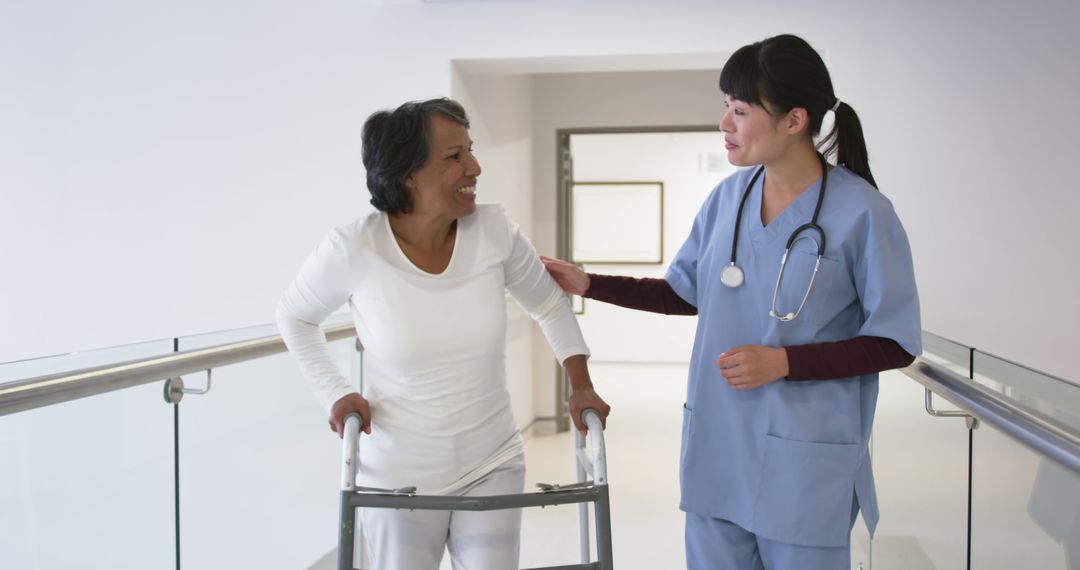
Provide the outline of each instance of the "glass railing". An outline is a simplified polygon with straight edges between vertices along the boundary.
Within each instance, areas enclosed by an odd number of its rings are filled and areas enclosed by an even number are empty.
[[[852,569],[891,568],[917,570],[942,569],[965,569],[967,556],[968,464],[969,434],[962,419],[930,416],[925,410],[925,391],[922,385],[912,381],[898,370],[880,374],[878,400],[871,442],[871,451],[881,517],[873,539],[866,537],[860,521],[853,529]],[[963,378],[968,378],[971,348],[936,335],[924,334],[922,359],[939,364]],[[956,410],[949,402],[937,397],[932,403],[937,410]],[[854,548],[860,535],[869,544],[858,551]]]
[[[163,401],[161,382],[0,416],[0,569],[111,568],[174,568],[173,463],[172,455],[173,409]],[[172,353],[174,344],[169,340],[0,365],[0,377],[12,380]]]
[[[972,450],[971,567],[990,570],[1019,568],[1070,569],[1080,568],[1080,475],[1019,441],[1002,430],[983,425],[975,431]],[[1072,435],[1076,444],[1080,445],[1080,387],[1069,382],[976,350],[973,357],[974,381],[1006,399],[1010,408],[1066,435]]]
[[[215,372],[211,392],[202,396],[186,396],[180,405],[179,454],[180,521],[182,565],[186,568],[308,568],[320,558],[334,551],[336,546],[338,473],[326,467],[339,462],[341,444],[321,419],[326,416],[303,382],[298,381],[298,369],[288,354],[280,354],[227,367]],[[331,343],[332,355],[342,372],[354,371],[357,355],[352,338]],[[203,379],[195,374],[190,384],[201,386]]]
[[[973,355],[974,380],[1007,398],[1016,406],[1042,415],[1060,422],[1072,430],[1080,432],[1080,386],[1064,379],[1058,378],[983,352],[976,350]]]
[[[938,364],[959,375],[970,378],[972,373],[972,360],[973,348],[944,337],[924,331],[922,335],[923,349],[922,359]]]
[[[282,347],[271,347],[277,329],[268,325],[0,365],[0,567],[39,570],[89,566],[104,568],[307,568],[332,566],[338,513],[336,465],[341,448],[322,421],[325,416],[298,377],[299,371]],[[897,371],[882,373],[872,448],[882,519],[872,540],[858,522],[852,538],[852,568],[953,569],[1077,568],[1080,560],[1080,477],[1073,471],[1013,432],[1014,424],[1054,434],[1059,444],[1080,443],[1080,386],[927,333],[922,358],[944,382],[932,405],[940,411],[961,411],[960,417],[933,417],[925,411],[924,379],[919,380],[918,363],[906,371],[917,383]],[[63,372],[188,353],[258,343],[261,355],[211,368],[213,382],[206,394],[188,393],[177,405],[164,402],[164,376],[123,389],[17,411],[5,410],[5,387]],[[357,384],[362,377],[361,353],[339,317],[331,351],[340,368]],[[1006,410],[1009,416],[966,421],[963,412],[980,416],[984,408],[968,408],[948,387],[961,388]],[[207,385],[206,368],[192,365],[179,372],[186,387],[196,393]]]
[[[40,570],[76,567],[111,568],[309,568],[334,554],[338,512],[337,472],[325,466],[338,463],[341,445],[321,420],[326,416],[300,379],[297,366],[282,347],[272,354],[211,369],[213,382],[207,394],[186,393],[177,405],[165,402],[164,378],[127,388],[0,416],[0,569]],[[0,400],[5,385],[79,369],[138,360],[272,337],[278,333],[271,325],[0,365]],[[330,345],[335,362],[355,383],[360,383],[361,361],[354,337],[338,333]],[[207,372],[195,369],[181,376],[186,387],[197,391],[206,386]]]
[[[82,351],[4,363],[0,364],[0,384],[22,380],[28,378],[77,370],[173,353],[174,340],[170,338],[99,349]]]
[[[872,447],[883,520],[864,560],[853,559],[853,568],[871,568],[1011,570],[1025,568],[1073,570],[1080,567],[1080,476],[1076,469],[1080,444],[1080,386],[935,335],[924,334],[924,355],[906,372],[919,383],[894,381],[896,373],[883,373]],[[959,417],[934,417],[924,411],[926,387],[934,390],[933,407],[937,410],[961,410]]]

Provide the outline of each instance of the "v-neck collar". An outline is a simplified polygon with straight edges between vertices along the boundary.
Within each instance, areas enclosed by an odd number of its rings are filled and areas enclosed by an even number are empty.
[[[454,263],[462,237],[462,220],[458,219],[454,229],[455,233],[455,239],[450,258],[445,268],[440,273],[432,273],[425,270],[416,265],[407,255],[403,250],[394,233],[390,224],[389,215],[384,213],[383,216],[386,233],[393,248],[408,267],[424,276],[431,277],[445,277]]]
[[[765,177],[764,172],[752,190],[744,215],[749,215],[753,218],[749,220],[744,219],[742,223],[748,223],[750,229],[751,241],[756,244],[767,244],[781,238],[786,242],[792,231],[799,226],[810,222],[821,188],[822,177],[819,177],[813,182],[766,226],[761,221],[761,210]]]

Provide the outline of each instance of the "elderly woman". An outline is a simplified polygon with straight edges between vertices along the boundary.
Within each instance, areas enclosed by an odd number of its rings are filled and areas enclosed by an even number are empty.
[[[506,320],[505,291],[538,322],[558,359],[567,369],[573,389],[569,407],[579,430],[585,429],[578,416],[581,409],[594,408],[605,418],[610,408],[593,390],[586,364],[588,351],[567,299],[545,270],[533,248],[500,206],[476,203],[477,182],[481,169],[473,153],[465,109],[450,99],[413,102],[371,115],[363,128],[363,160],[375,212],[331,231],[308,259],[278,305],[277,322],[286,343],[318,398],[330,409],[330,427],[341,435],[346,414],[357,412],[363,417],[360,484],[375,487],[417,486],[419,493],[475,496],[520,493],[525,485],[522,440],[511,411],[505,368]],[[366,509],[361,514],[371,559],[378,569],[435,570],[447,548],[455,569],[497,569],[518,568],[520,510],[479,513]],[[347,301],[365,350],[366,375],[362,394],[357,393],[331,361],[319,323]]]

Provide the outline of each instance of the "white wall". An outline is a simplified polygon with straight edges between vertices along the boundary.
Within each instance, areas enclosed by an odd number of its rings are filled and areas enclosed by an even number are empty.
[[[331,225],[346,222],[364,207],[358,131],[366,112],[389,101],[367,91],[363,77],[341,71],[351,67],[359,42],[351,38],[353,15],[334,10],[237,3],[45,2],[6,2],[0,5],[0,238],[0,361],[272,321],[274,302],[306,254]]]
[[[1073,230],[1080,203],[1070,165],[1080,149],[1076,136],[1080,118],[1069,112],[1080,84],[1080,61],[1068,55],[1080,50],[1080,4],[1073,2],[994,3],[974,12],[961,3],[941,5],[932,17],[891,7],[868,33],[898,39],[900,33],[910,33],[911,50],[872,50],[872,61],[848,55],[843,58],[848,74],[840,83],[841,93],[856,92],[869,134],[873,162],[881,188],[893,200],[906,223],[912,242],[923,305],[923,328],[1021,363],[1074,380],[1080,380],[1072,358],[1076,336],[1072,322],[1080,312],[1080,299],[1073,293],[1080,271]]]
[[[374,109],[451,91],[451,60],[533,58],[727,53],[747,42],[786,30],[802,34],[827,56],[840,97],[854,105],[864,120],[877,179],[895,203],[911,234],[923,300],[925,328],[1049,372],[1071,377],[1072,320],[1080,311],[1072,285],[1079,273],[1071,230],[1080,202],[1072,181],[1080,118],[1069,109],[1080,84],[1079,4],[1069,1],[943,3],[926,0],[898,3],[772,1],[731,5],[701,1],[414,2],[332,1],[317,3],[217,2],[151,3],[117,0],[88,3],[48,1],[0,3],[0,327],[0,361],[269,321],[276,298],[310,248],[331,225],[345,222],[366,209],[358,136],[363,119]],[[539,246],[554,244],[554,196],[546,182],[555,146],[547,127],[554,105],[576,103],[562,88],[569,77],[551,76],[535,80],[533,233]],[[711,80],[700,94],[669,85],[655,87],[663,103],[679,113],[683,98],[715,98]],[[563,127],[596,125],[602,110],[567,108]],[[647,123],[653,109],[639,107],[637,124]]]

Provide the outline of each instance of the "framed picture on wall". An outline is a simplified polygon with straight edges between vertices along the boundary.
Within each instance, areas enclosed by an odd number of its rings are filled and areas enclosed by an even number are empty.
[[[579,264],[659,264],[663,262],[663,182],[576,182],[571,187],[571,246],[572,261]]]

